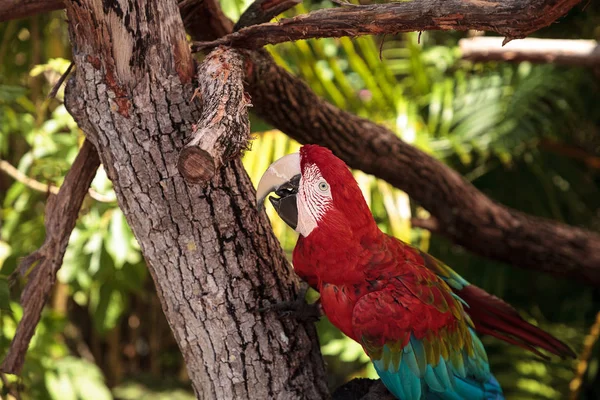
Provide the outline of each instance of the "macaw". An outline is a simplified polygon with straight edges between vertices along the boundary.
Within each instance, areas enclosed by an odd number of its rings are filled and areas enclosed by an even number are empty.
[[[370,358],[383,383],[394,396],[402,400],[440,399],[449,400],[469,399],[494,400],[503,399],[502,389],[490,371],[486,352],[476,332],[493,336],[541,355],[539,348],[562,357],[575,357],[567,345],[521,318],[513,307],[469,283],[450,268],[430,255],[382,232],[376,224],[356,181],[347,166],[328,149],[315,145],[304,145],[299,152],[287,155],[274,162],[261,178],[257,190],[259,208],[269,193],[274,192],[278,197],[269,198],[279,216],[300,234],[293,253],[293,267],[296,273],[318,291],[323,312],[336,327],[361,345]]]

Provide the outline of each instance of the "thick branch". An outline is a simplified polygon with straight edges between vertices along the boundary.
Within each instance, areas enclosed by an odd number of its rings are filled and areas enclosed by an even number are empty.
[[[33,266],[26,285],[21,296],[21,305],[23,309],[23,315],[11,344],[7,355],[0,368],[4,372],[18,374],[22,368],[27,349],[41,315],[41,313],[56,279],[56,275],[61,265],[71,233],[75,225],[81,205],[100,164],[97,152],[92,144],[86,140],[65,179],[57,195],[48,199],[45,218],[46,238],[41,248],[22,260],[18,270],[23,274]]]
[[[0,0],[0,22],[27,17],[38,14],[52,11],[64,8],[64,2],[61,0]]]
[[[502,45],[503,38],[493,37],[475,37],[460,40],[459,44],[462,54],[462,58],[475,61],[499,61],[518,62],[527,61],[537,63],[550,63],[579,66],[595,67],[600,65],[600,48],[596,40],[569,40],[547,39],[528,38]]]
[[[248,90],[252,97],[255,110],[266,120],[301,143],[318,143],[330,148],[351,166],[372,174],[407,192],[410,197],[426,208],[437,221],[440,233],[475,253],[511,264],[581,281],[590,285],[600,286],[600,236],[592,232],[524,214],[495,203],[459,176],[456,172],[430,156],[400,140],[395,134],[384,127],[336,108],[315,95],[308,86],[275,65],[265,52],[247,51],[247,55],[253,74],[248,79]]]
[[[192,139],[179,154],[178,169],[187,181],[193,183],[205,182],[211,179],[219,168],[227,162],[240,155],[241,151],[247,148],[250,134],[250,128],[247,108],[251,104],[244,90],[243,80],[244,74],[242,57],[237,51],[229,48],[219,47],[209,54],[198,68],[199,87],[197,92],[202,101],[202,114],[192,133]]]
[[[421,0],[319,10],[277,22],[251,26],[230,34],[211,42],[196,42],[192,47],[196,50],[222,45],[255,49],[265,45],[312,38],[353,36],[380,34],[394,34],[402,32],[433,30],[482,30],[496,32],[510,39],[523,37],[543,27],[547,26],[570,10],[579,0],[438,0]]]

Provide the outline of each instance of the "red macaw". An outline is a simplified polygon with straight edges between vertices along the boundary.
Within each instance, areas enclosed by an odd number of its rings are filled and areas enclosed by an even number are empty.
[[[540,354],[537,347],[562,357],[575,355],[569,347],[549,334],[523,320],[510,305],[472,285],[447,266],[430,255],[380,231],[353,176],[346,165],[327,149],[316,145],[305,145],[296,153],[285,156],[273,163],[262,177],[257,190],[257,198],[260,206],[268,194],[274,191],[280,198],[269,198],[281,218],[300,234],[293,255],[293,266],[296,273],[320,292],[323,311],[330,321],[346,335],[360,343],[371,359],[383,383],[399,400],[435,399],[503,399],[502,389],[490,371],[486,352],[476,333],[488,334]]]

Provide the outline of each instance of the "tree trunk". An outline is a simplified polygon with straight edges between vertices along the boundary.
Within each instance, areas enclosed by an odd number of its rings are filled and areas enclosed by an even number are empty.
[[[324,380],[324,370],[315,330],[311,324],[298,324],[294,319],[279,319],[272,313],[260,313],[256,310],[264,304],[293,298],[296,283],[264,213],[258,214],[254,205],[254,189],[238,158],[222,168],[205,186],[187,184],[177,170],[178,155],[200,114],[197,104],[192,103],[194,68],[176,1],[101,2],[97,0],[66,2],[76,73],[67,85],[66,106],[98,150],[102,163],[114,185],[119,203],[140,245],[152,276],[165,314],[184,357],[197,398],[218,399],[316,399],[328,396]]]

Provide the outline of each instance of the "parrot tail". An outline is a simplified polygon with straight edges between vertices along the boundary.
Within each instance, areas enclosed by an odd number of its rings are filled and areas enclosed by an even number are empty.
[[[572,349],[567,345],[541,329],[527,322],[519,315],[515,309],[500,299],[473,285],[467,285],[457,293],[470,307],[465,309],[471,318],[475,326],[476,331],[480,334],[487,334],[530,351],[545,359],[549,358],[538,349],[543,349],[562,358],[570,357],[575,358],[576,356]]]

